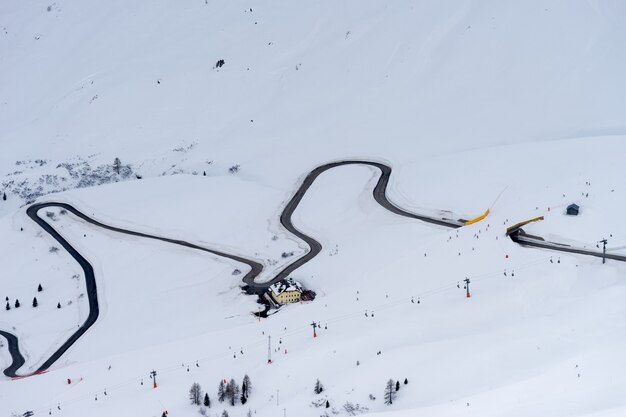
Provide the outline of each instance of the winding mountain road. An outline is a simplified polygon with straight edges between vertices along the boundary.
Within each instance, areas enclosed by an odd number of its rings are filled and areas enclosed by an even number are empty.
[[[509,236],[513,242],[520,244],[522,246],[552,250],[562,252],[579,254],[615,260],[623,262],[626,262],[626,256],[609,253],[604,254],[599,251],[594,251],[575,247],[565,244],[547,241],[541,237],[527,234],[520,228],[515,232],[510,234]]]
[[[295,270],[317,256],[322,249],[322,245],[316,240],[300,231],[293,225],[292,216],[310,187],[321,174],[336,167],[350,165],[364,165],[376,168],[381,172],[379,179],[373,190],[373,197],[381,206],[393,213],[402,216],[445,227],[458,228],[464,225],[465,220],[440,219],[409,212],[395,205],[388,199],[386,192],[392,170],[389,166],[381,163],[362,160],[351,160],[334,162],[322,165],[312,170],[305,178],[302,183],[281,213],[280,222],[287,230],[304,241],[310,248],[307,253],[280,271],[269,283],[270,284],[287,277]],[[265,291],[267,286],[263,284],[261,290]],[[259,285],[248,282],[245,283],[249,285]]]
[[[34,372],[20,376],[34,375],[45,371],[58,360],[76,343],[98,319],[99,311],[97,292],[97,285],[92,265],[48,223],[38,215],[39,210],[49,207],[56,207],[64,209],[88,223],[104,229],[128,235],[155,240],[203,251],[248,265],[250,269],[243,278],[244,287],[248,293],[261,295],[272,284],[288,276],[295,270],[316,257],[322,249],[322,245],[316,240],[300,231],[293,225],[292,216],[310,187],[321,174],[336,167],[350,165],[365,165],[378,169],[381,173],[373,192],[373,197],[384,208],[397,215],[444,227],[458,228],[464,225],[466,221],[461,219],[438,218],[412,213],[397,206],[388,199],[386,192],[392,170],[389,166],[381,163],[363,160],[348,160],[324,164],[312,170],[305,178],[283,210],[280,216],[280,223],[291,233],[304,241],[309,247],[308,251],[276,274],[271,280],[262,283],[254,282],[263,270],[263,265],[255,260],[205,247],[189,242],[130,230],[105,224],[86,215],[69,204],[57,202],[48,202],[33,204],[26,211],[27,215],[61,245],[80,265],[84,272],[90,313],[84,323]],[[0,335],[8,341],[8,348],[13,363],[3,371],[6,376],[14,378],[21,377],[16,373],[26,362],[20,351],[18,338],[9,332],[0,330]],[[547,249],[559,250],[597,256],[594,251],[575,250],[551,246]],[[511,236],[513,240],[523,245],[541,247],[542,243],[535,240],[530,242],[516,240]]]

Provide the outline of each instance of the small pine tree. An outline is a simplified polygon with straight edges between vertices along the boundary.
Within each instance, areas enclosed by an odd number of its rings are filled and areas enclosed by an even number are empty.
[[[43,288],[41,284],[39,284],[38,287],[38,292],[42,292],[43,290]]]
[[[393,402],[395,399],[397,394],[395,390],[394,389],[394,383],[392,379],[391,379],[387,382],[384,395],[385,403],[385,404],[389,405],[393,404]]]
[[[326,402],[325,408],[330,408],[330,405],[328,399]]]
[[[250,379],[248,375],[246,374],[243,379],[242,384],[242,394],[243,394],[248,398],[252,391],[252,387]]]
[[[61,309],[61,304],[62,303],[58,302],[57,307],[57,309]]]
[[[223,402],[225,400],[226,396],[226,391],[225,384],[223,380],[221,380],[218,389],[218,395],[217,393],[218,400],[219,402]]]
[[[406,386],[408,383],[408,378],[405,378],[404,383]]]
[[[2,197],[5,202],[7,200],[7,196],[6,193],[3,193],[3,197]]]
[[[238,402],[240,389],[238,385],[235,381],[234,379],[231,379],[227,385],[226,388],[225,393],[226,391],[226,396],[229,400],[232,407],[233,406]]]
[[[38,306],[38,302],[36,297],[34,297],[33,300],[32,305],[33,307],[37,307]]]
[[[11,309],[9,302],[7,302],[6,305],[6,309],[7,311]]]
[[[397,381],[396,382],[395,390],[398,391],[399,391],[400,387],[400,383],[401,382]]]
[[[323,392],[324,391],[324,387],[322,383],[321,383],[319,379],[317,379],[314,388],[314,392],[315,394],[319,394]]]
[[[208,393],[205,393],[204,399],[203,403],[205,407],[210,408],[210,399],[208,395]]]
[[[20,307],[20,303],[18,299],[16,299],[15,304],[15,308],[19,308]]]
[[[120,159],[117,156],[114,160],[113,164],[113,168],[115,172],[119,175],[120,173],[122,164]]]
[[[192,404],[195,405],[200,405],[201,403],[202,392],[201,388],[199,384],[194,382],[191,387],[189,391],[189,398]]]

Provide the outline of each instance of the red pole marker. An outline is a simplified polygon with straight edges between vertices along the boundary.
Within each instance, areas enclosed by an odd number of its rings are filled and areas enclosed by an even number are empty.
[[[470,298],[471,297],[470,292],[469,284],[471,283],[470,279],[466,277],[464,281],[465,283],[466,294],[466,298]]]
[[[150,376],[152,380],[153,378],[153,388],[156,389],[157,387],[156,377],[157,373],[154,369],[153,371],[150,372]]]

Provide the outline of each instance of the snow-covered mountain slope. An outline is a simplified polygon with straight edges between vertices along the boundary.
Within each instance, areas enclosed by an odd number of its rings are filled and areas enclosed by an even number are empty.
[[[338,167],[319,176],[293,215],[294,225],[323,244],[322,253],[292,275],[319,294],[314,302],[287,306],[262,321],[250,314],[261,307],[239,289],[245,265],[187,248],[106,231],[53,208],[39,213],[94,266],[101,312],[96,324],[45,374],[18,380],[0,379],[0,415],[33,411],[69,417],[88,415],[194,415],[199,408],[188,404],[187,390],[196,381],[211,395],[210,415],[281,415],[351,415],[343,406],[349,402],[374,415],[492,416],[612,416],[626,413],[624,372],[626,264],[521,247],[503,236],[508,225],[540,215],[545,220],[525,227],[526,232],[589,249],[601,238],[609,238],[609,251],[626,254],[626,227],[621,216],[626,194],[623,158],[626,153],[625,8],[620,2],[343,2],[118,2],[21,2],[10,0],[0,3],[0,184],[8,199],[0,201],[0,297],[20,298],[22,308],[0,311],[0,328],[19,337],[25,372],[33,371],[84,321],[88,311],[83,271],[26,213],[22,205],[31,200],[67,202],[106,224],[191,242],[256,260],[265,266],[259,279],[265,281],[308,249],[279,224],[280,213],[306,174],[320,164],[345,158],[381,161],[393,167],[388,197],[401,208],[431,215],[470,219],[490,209],[488,219],[456,231],[401,217],[383,209],[371,196],[380,172],[365,166]],[[216,401],[218,382],[248,373],[255,386],[247,404],[233,407]],[[404,382],[392,407],[383,403],[384,384],[390,378]],[[582,206],[579,217],[563,216],[570,202]],[[2,338],[0,368],[12,362]],[[317,377],[327,386],[322,395],[311,392]],[[151,389],[148,372],[158,371],[159,388]],[[273,364],[267,365],[268,335],[272,335]],[[470,277],[472,297],[466,299],[462,279]],[[318,338],[312,338],[311,321],[321,323]]]
[[[543,2],[369,2],[325,3],[184,1],[88,2],[69,1],[48,3],[7,0],[0,5],[0,105],[1,181],[12,203],[0,205],[3,214],[45,192],[117,179],[107,168],[117,156],[144,177],[177,172],[223,174],[233,165],[241,164],[242,174],[284,188],[310,164],[339,157],[376,156],[396,162],[420,160],[434,155],[501,144],[626,133],[623,43],[626,37],[622,21],[625,11],[622,2],[555,1],[548,5]],[[214,68],[219,59],[226,61],[222,68]]]

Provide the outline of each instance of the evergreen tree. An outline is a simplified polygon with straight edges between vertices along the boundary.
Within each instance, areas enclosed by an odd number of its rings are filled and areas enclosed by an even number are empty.
[[[210,408],[210,397],[209,399],[208,393],[205,393],[204,399],[203,403],[205,407]]]
[[[398,391],[399,391],[400,387],[400,383],[401,382],[397,381],[396,382],[395,390]]]
[[[36,297],[34,297],[33,300],[32,305],[33,307],[37,307],[38,306],[38,302]]]
[[[386,385],[385,392],[384,394],[385,404],[389,405],[393,404],[393,400],[395,400],[397,394],[395,390],[394,389],[394,383],[392,379],[389,379]]]
[[[199,384],[194,382],[191,387],[189,391],[189,398],[192,404],[196,405],[200,405],[201,403],[202,392],[201,387]]]
[[[219,403],[220,402],[222,402],[225,400],[226,396],[226,389],[225,384],[223,380],[221,380],[218,389],[218,394],[217,394]]]
[[[116,157],[113,163],[113,167],[114,171],[118,174],[120,174],[122,164],[120,159],[117,157]]]
[[[319,379],[317,379],[314,388],[314,392],[315,394],[319,394],[324,391],[324,387],[322,383],[321,383]]]
[[[41,284],[39,284],[38,287],[38,292],[42,292],[43,290],[43,288]]]
[[[240,390],[238,385],[235,381],[234,379],[231,379],[227,385],[225,390],[226,396],[230,402],[230,403],[233,407],[239,399],[239,394]]]
[[[5,202],[7,200],[7,196],[6,193],[3,193],[3,197],[2,197]]]
[[[248,375],[246,374],[243,379],[242,386],[242,394],[243,394],[248,398],[252,391],[252,387],[250,379]]]
[[[57,308],[58,309],[62,308],[61,307],[60,301],[59,303],[58,301]]]
[[[325,407],[328,408],[330,407],[329,401],[327,399]]]
[[[405,385],[408,384],[408,378],[405,378],[404,383]]]
[[[6,305],[6,309],[7,311],[11,309],[9,302],[7,302]]]
[[[20,307],[20,303],[18,299],[16,299],[15,304],[15,308],[19,308]]]

